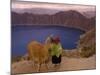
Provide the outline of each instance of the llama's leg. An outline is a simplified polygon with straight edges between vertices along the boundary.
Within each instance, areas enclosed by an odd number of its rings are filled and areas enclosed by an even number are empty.
[[[35,63],[33,61],[32,66],[35,67]]]
[[[36,70],[36,66],[37,67],[35,62],[32,63],[33,70]]]
[[[40,72],[41,66],[41,62],[38,66],[38,72]]]
[[[45,66],[47,71],[48,71],[48,66],[47,62],[45,62]]]
[[[39,65],[39,73],[41,69],[41,62]]]

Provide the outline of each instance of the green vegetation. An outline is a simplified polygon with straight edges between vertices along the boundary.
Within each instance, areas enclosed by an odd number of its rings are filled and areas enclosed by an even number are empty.
[[[80,52],[80,56],[83,57],[87,57],[91,56],[96,53],[96,48],[95,44],[90,46],[85,46],[81,48]]]

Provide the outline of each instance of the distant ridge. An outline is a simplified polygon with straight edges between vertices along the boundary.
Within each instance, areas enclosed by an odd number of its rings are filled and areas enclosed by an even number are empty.
[[[63,11],[56,13],[52,15],[44,14],[40,14],[26,13],[21,13],[11,12],[12,14],[11,13],[12,17],[11,15],[12,19],[12,24],[42,24],[49,25],[47,24],[51,25],[55,24],[62,25],[70,27],[78,28],[82,29],[86,31],[91,29],[91,28],[95,27],[95,17],[91,18],[90,19],[86,17],[80,13],[74,10],[71,10],[67,11]]]

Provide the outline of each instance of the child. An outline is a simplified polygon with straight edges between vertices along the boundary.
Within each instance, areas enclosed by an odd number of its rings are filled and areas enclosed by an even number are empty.
[[[62,46],[61,46],[59,37],[55,37],[57,38],[51,38],[51,50],[52,62],[55,66],[59,65],[61,62],[61,58],[62,50]]]

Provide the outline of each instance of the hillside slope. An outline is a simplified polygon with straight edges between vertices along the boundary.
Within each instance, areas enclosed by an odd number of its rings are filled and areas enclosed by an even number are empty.
[[[26,24],[37,25],[35,24],[39,25],[37,24],[42,25],[49,25],[47,24],[52,25],[59,25],[71,27],[78,28],[86,31],[91,29],[92,28],[96,27],[95,26],[95,17],[91,19],[89,19],[84,16],[80,13],[76,11],[72,10],[68,10],[70,11],[62,11],[52,15],[44,14],[40,15],[42,14],[38,14],[26,13],[20,13],[12,12],[11,16],[12,20],[12,25],[18,24],[16,25],[21,24],[28,25]]]
[[[79,50],[82,57],[88,57],[96,53],[96,29],[94,28],[92,29],[80,37],[80,39],[78,45]]]

